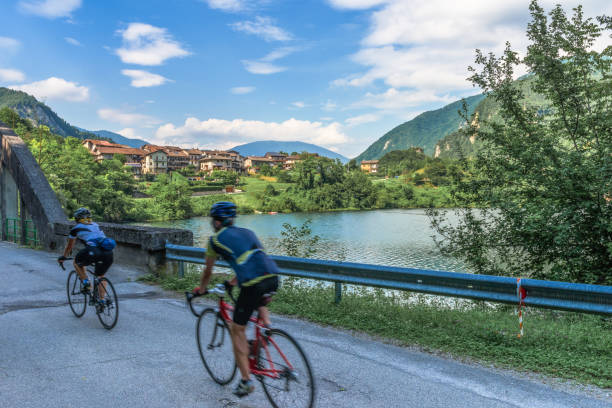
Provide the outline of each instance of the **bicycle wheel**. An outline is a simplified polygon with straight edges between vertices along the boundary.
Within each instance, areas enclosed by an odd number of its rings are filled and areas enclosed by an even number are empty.
[[[108,279],[103,277],[98,279],[98,283],[94,289],[94,294],[96,302],[96,312],[99,319],[104,328],[110,330],[117,324],[119,310],[118,309],[118,301],[116,293],[112,284]],[[100,297],[99,287],[104,284],[105,289],[105,293],[104,297]],[[100,304],[101,300],[104,304]]]
[[[82,292],[82,283],[77,274],[74,270],[69,273],[66,286],[68,301],[71,309],[75,316],[79,318],[83,316],[86,310],[87,304],[87,295]]]
[[[315,395],[315,384],[309,361],[299,345],[290,335],[280,329],[271,329],[269,339],[259,348],[257,367],[265,372],[257,377],[262,385],[265,393],[274,408],[309,408],[313,406]]]
[[[228,384],[234,378],[237,367],[235,361],[230,333],[227,324],[218,314],[213,308],[207,308],[199,316],[196,328],[196,333],[197,343],[201,359],[206,369],[214,381],[222,385]]]

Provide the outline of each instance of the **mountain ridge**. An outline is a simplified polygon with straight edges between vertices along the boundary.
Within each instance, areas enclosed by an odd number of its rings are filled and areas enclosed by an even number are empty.
[[[311,153],[316,153],[320,155],[334,159],[339,159],[343,163],[350,161],[347,157],[317,145],[309,143],[296,141],[278,141],[269,140],[265,141],[258,141],[236,146],[229,150],[234,150],[245,156],[262,156],[269,152],[276,152],[283,151],[290,154],[294,152],[300,153],[305,151]]]
[[[414,118],[395,127],[374,142],[363,152],[354,159],[358,161],[379,159],[387,153],[394,150],[405,150],[414,147],[421,147],[426,154],[433,155],[437,141],[458,130],[464,121],[458,113],[462,106],[462,100],[458,100],[438,109],[424,112]],[[486,97],[483,93],[465,98],[469,115],[473,113],[477,105]]]

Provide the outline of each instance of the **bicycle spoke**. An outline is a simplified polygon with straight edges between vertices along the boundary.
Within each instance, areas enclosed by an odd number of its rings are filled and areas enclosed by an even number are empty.
[[[112,329],[116,324],[118,317],[118,300],[113,286],[109,280],[101,277],[99,282],[94,289],[96,296],[96,311],[101,324],[108,330]],[[102,297],[99,296],[101,287],[103,288],[104,296]]]
[[[67,295],[69,304],[72,311],[76,317],[82,317],[86,310],[87,304],[87,295],[82,292],[82,284],[80,279],[75,271],[71,271],[68,276],[67,283]]]
[[[196,328],[196,337],[198,347],[202,361],[206,369],[214,381],[222,385],[229,383],[234,377],[236,370],[236,366],[233,354],[232,342],[227,324],[220,318],[215,310],[211,309],[207,309],[203,311],[198,320]]]
[[[258,367],[264,372],[258,378],[262,384],[267,397],[275,408],[296,408],[301,407],[308,408],[312,407],[314,400],[315,387],[310,365],[305,355],[295,340],[285,332],[273,328],[270,340],[259,350]]]

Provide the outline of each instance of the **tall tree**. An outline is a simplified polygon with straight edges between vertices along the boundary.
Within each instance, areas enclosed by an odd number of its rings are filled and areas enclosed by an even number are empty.
[[[609,17],[586,18],[581,7],[573,8],[573,15],[568,17],[561,6],[557,6],[547,15],[535,0],[530,3],[531,20],[526,31],[531,43],[523,60],[507,45],[502,57],[476,51],[476,68],[471,67],[471,81],[500,103],[500,119],[479,122],[465,115],[467,136],[476,136],[484,142],[484,147],[469,165],[471,177],[457,179],[452,192],[462,203],[475,203],[476,208],[457,209],[459,224],[449,225],[446,211],[431,210],[432,225],[443,237],[438,243],[443,250],[470,263],[478,273],[530,276],[536,278],[612,285],[612,46],[599,53],[592,48],[599,36],[609,36],[612,25]],[[531,75],[536,75],[533,90],[546,98],[547,106],[533,107],[525,105],[523,92],[513,84],[516,66],[521,63],[526,65]]]

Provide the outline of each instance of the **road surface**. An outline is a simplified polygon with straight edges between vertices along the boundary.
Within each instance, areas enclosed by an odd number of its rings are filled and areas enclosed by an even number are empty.
[[[66,303],[65,284],[67,273],[60,270],[55,262],[56,254],[22,248],[0,241],[0,407],[74,407],[93,406],[97,408],[140,407],[235,407],[250,408],[270,406],[259,384],[255,393],[243,399],[233,397],[230,386],[220,387],[210,379],[200,360],[195,342],[195,320],[180,299],[154,287],[134,282],[139,272],[114,265],[108,275],[120,296],[120,312],[118,324],[111,332],[103,329],[91,307],[81,319],[75,318]],[[429,407],[510,408],[612,407],[612,399],[603,392],[587,393],[570,386],[552,386],[511,373],[457,362],[375,341],[371,339],[289,318],[274,316],[275,325],[286,330],[299,339],[313,366],[317,387],[317,407],[377,407],[420,408]]]

